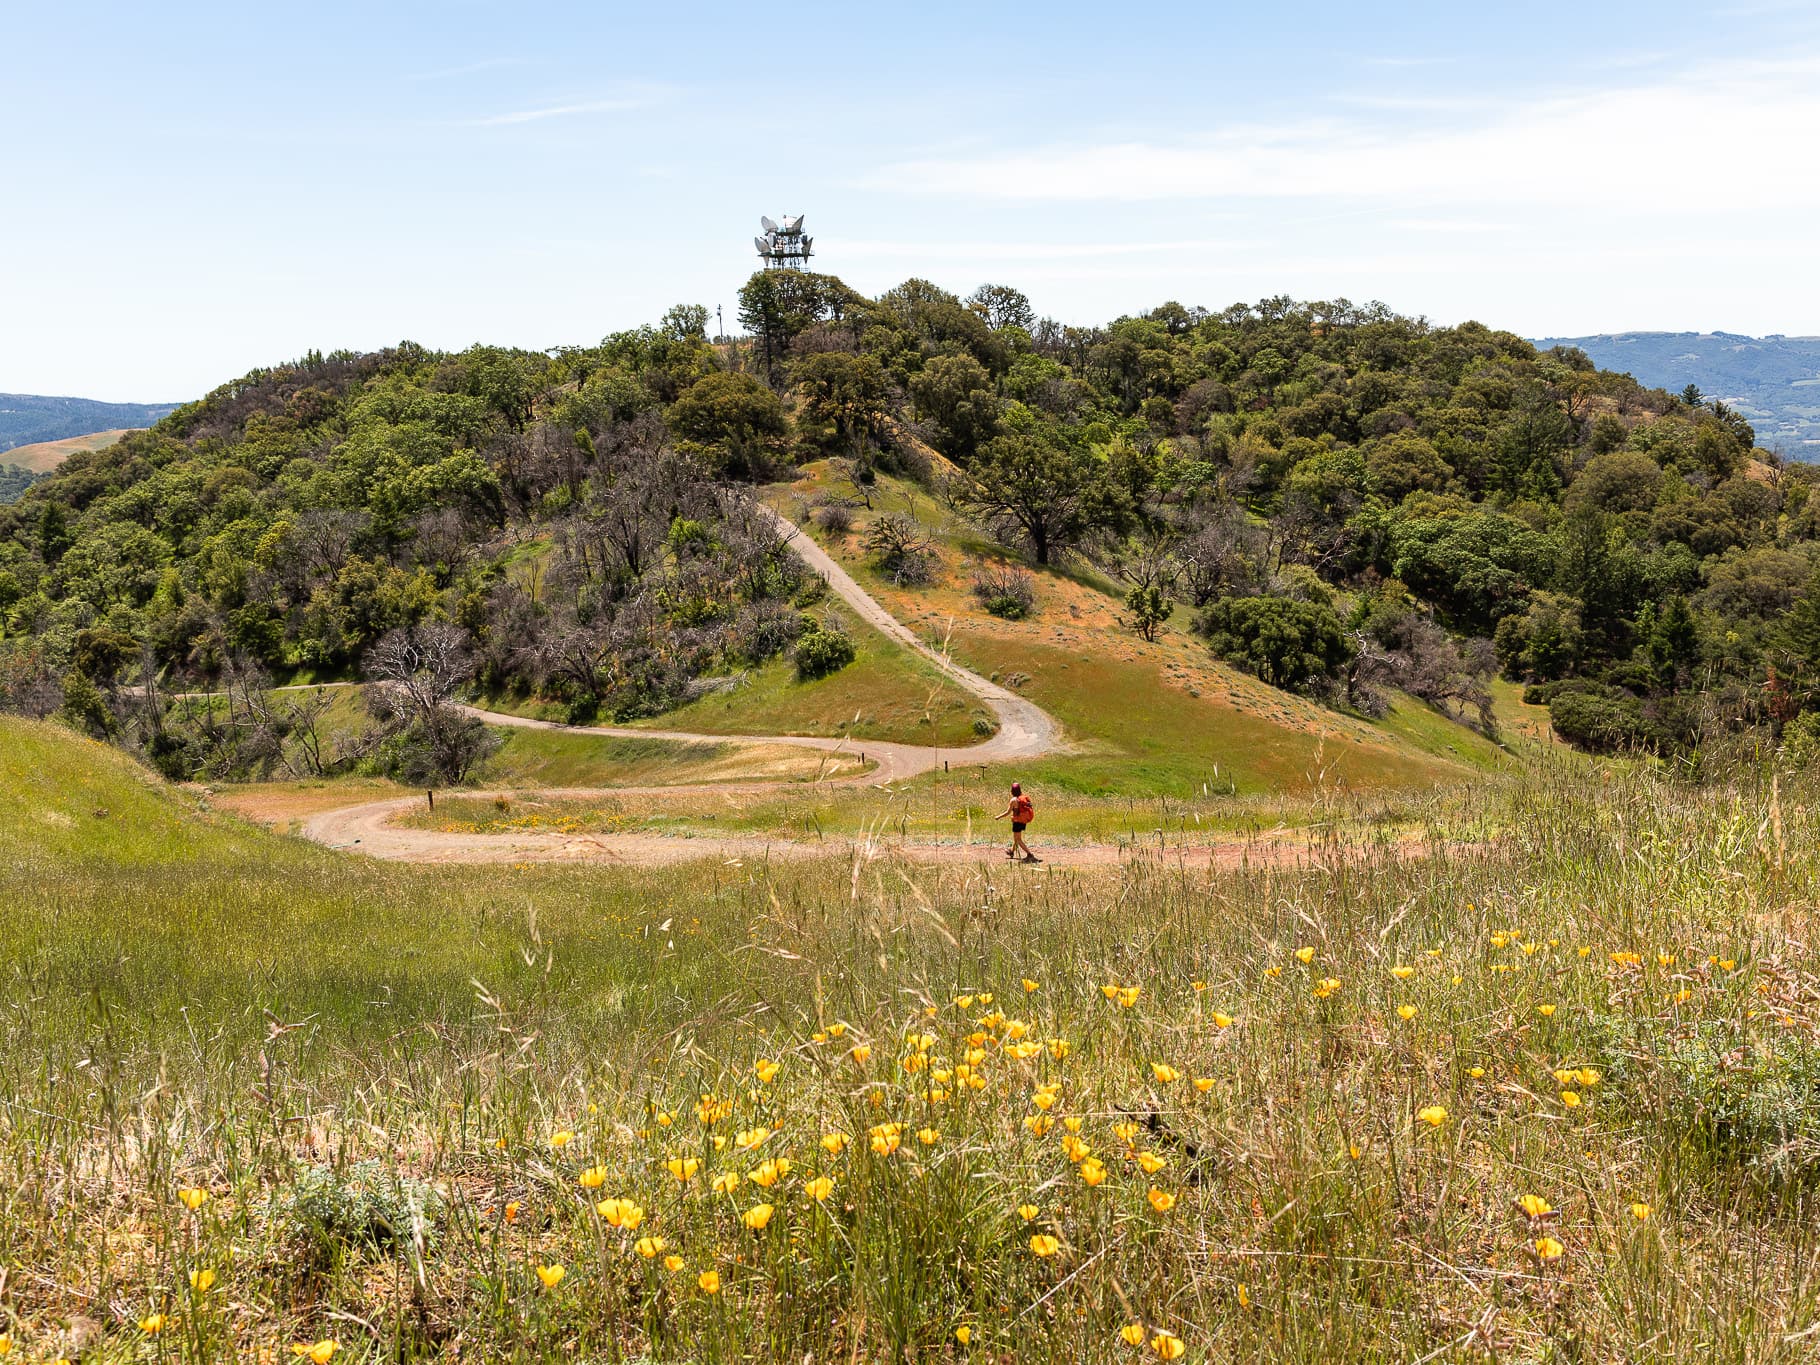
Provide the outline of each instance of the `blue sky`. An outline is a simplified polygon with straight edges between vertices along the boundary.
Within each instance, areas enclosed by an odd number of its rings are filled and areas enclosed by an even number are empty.
[[[1070,322],[1100,322],[1172,298],[1216,308],[1270,294],[1375,299],[1446,322],[1472,318],[1533,335],[1644,328],[1820,333],[1820,4],[1766,3],[1143,5],[491,4],[113,5],[0,3],[0,389],[146,401],[190,397],[248,369],[320,348],[495,342],[540,347],[591,341],[687,301],[734,308],[761,214],[806,213],[823,268],[872,293],[918,274],[962,293],[987,280],[1021,286],[1041,311]]]

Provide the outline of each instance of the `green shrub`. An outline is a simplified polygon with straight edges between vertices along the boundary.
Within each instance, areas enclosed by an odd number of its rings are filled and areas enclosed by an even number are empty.
[[[830,628],[814,618],[805,616],[803,623],[803,632],[797,642],[793,655],[799,678],[806,680],[827,676],[850,664],[856,656],[855,646],[844,632]]]
[[[1599,691],[1569,690],[1558,691],[1549,702],[1550,719],[1555,731],[1570,743],[1596,753],[1612,753],[1630,750],[1654,750],[1659,747],[1660,735],[1636,698],[1608,689]]]
[[[1324,604],[1279,597],[1228,597],[1212,603],[1196,621],[1196,630],[1206,637],[1213,653],[1277,687],[1294,691],[1318,691],[1335,684],[1354,652],[1336,613]]]

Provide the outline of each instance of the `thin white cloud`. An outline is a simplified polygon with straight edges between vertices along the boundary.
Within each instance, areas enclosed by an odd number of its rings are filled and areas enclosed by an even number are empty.
[[[1591,206],[1688,214],[1736,213],[1733,196],[1698,194],[1695,184],[1718,173],[1729,184],[1747,188],[1753,207],[1820,207],[1820,179],[1801,173],[1820,138],[1820,57],[1806,55],[1779,61],[1714,65],[1658,81],[1537,99],[1463,127],[1458,119],[1436,119],[1420,130],[1378,127],[1362,117],[1229,127],[1183,142],[1071,143],[1031,150],[916,160],[884,167],[862,182],[866,188],[991,199],[1113,201],[1326,197],[1433,203],[1513,203],[1579,210]]]
[[[647,98],[619,98],[591,100],[567,104],[519,110],[461,121],[464,127],[495,127],[525,124],[555,118],[625,112],[648,107],[653,101]]]
[[[548,118],[564,118],[611,113],[629,113],[635,109],[649,109],[675,95],[675,89],[650,82],[628,82],[612,88],[612,93],[579,100],[569,100],[563,104],[547,104],[458,120],[461,127],[512,127],[518,124],[539,124]]]
[[[415,82],[442,80],[507,67],[523,65],[523,58],[499,57],[437,70],[407,74],[404,79]]]

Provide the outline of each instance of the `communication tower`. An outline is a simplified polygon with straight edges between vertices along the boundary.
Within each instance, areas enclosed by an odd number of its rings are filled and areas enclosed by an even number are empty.
[[[766,270],[804,270],[812,253],[812,239],[803,232],[803,215],[784,217],[780,225],[767,216],[760,216],[764,234],[754,239],[758,253]]]

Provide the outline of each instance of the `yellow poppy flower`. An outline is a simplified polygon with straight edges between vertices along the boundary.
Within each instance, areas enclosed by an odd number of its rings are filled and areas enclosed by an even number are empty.
[[[178,1199],[188,1211],[194,1212],[207,1202],[209,1195],[207,1190],[197,1187],[183,1187],[178,1189],[177,1194]]]
[[[1088,1157],[1080,1163],[1079,1168],[1080,1177],[1084,1183],[1091,1187],[1096,1187],[1105,1180],[1107,1172],[1106,1167],[1098,1158]]]
[[[955,1328],[955,1338],[958,1343],[964,1346],[970,1344],[971,1333],[970,1328],[967,1324],[963,1324]]]
[[[872,1053],[872,1046],[865,1044],[857,1044],[850,1049],[850,1055],[853,1061],[858,1064],[864,1064],[869,1058]]]
[[[1122,1008],[1130,1008],[1134,1007],[1142,992],[1142,988],[1138,986],[1131,986],[1123,989],[1118,993],[1117,1004]]]
[[[1151,1206],[1156,1212],[1163,1213],[1169,1212],[1175,1205],[1177,1198],[1174,1194],[1162,1190],[1155,1186],[1150,1186],[1147,1197]]]
[[[680,1272],[684,1267],[686,1263],[683,1257],[675,1254],[669,1254],[664,1257],[663,1263],[667,1271],[673,1273]]]
[[[1296,948],[1294,956],[1301,964],[1306,965],[1312,962],[1316,950],[1310,945]]]
[[[1407,979],[1414,975],[1415,970],[1413,967],[1405,965],[1398,965],[1390,969],[1391,975],[1395,978],[1401,980]]]
[[[190,1271],[189,1282],[193,1291],[199,1294],[207,1293],[211,1289],[217,1278],[217,1272],[211,1268]]]
[[[1022,1220],[1028,1222],[1034,1220],[1038,1215],[1039,1211],[1038,1206],[1027,1203],[1019,1206],[1016,1211]]]
[[[1132,1346],[1140,1346],[1144,1344],[1146,1337],[1146,1330],[1141,1323],[1134,1322],[1125,1325],[1120,1328],[1119,1334],[1123,1341]]]
[[[742,1222],[749,1230],[760,1231],[767,1226],[773,1215],[774,1207],[768,1203],[761,1203],[750,1208],[742,1214]]]
[[[1546,1261],[1560,1258],[1564,1254],[1565,1249],[1562,1243],[1552,1237],[1545,1236],[1535,1240],[1533,1244],[1535,1254],[1540,1259]]]
[[[1053,1118],[1046,1114],[1029,1115],[1023,1120],[1024,1126],[1038,1137],[1044,1136],[1052,1129],[1054,1122]]]
[[[1167,1159],[1157,1154],[1146,1151],[1138,1153],[1137,1158],[1138,1163],[1146,1174],[1154,1174],[1163,1169],[1168,1165]]]
[[[506,1223],[514,1223],[521,1207],[521,1201],[514,1200],[507,1202],[503,1210]]]
[[[791,1163],[788,1158],[768,1159],[748,1173],[747,1178],[762,1188],[769,1188],[790,1171]]]
[[[1033,993],[1039,989],[1039,983],[1029,978],[1023,978],[1021,983],[1023,988],[1026,993]]]
[[[1529,1218],[1534,1219],[1543,1217],[1553,1212],[1553,1208],[1548,1201],[1539,1196],[1531,1194],[1524,1194],[1517,1201],[1518,1205]]]
[[[837,1131],[824,1134],[820,1141],[821,1146],[831,1155],[837,1157],[843,1152],[850,1139],[846,1133]]]
[[[563,1130],[552,1134],[549,1140],[552,1147],[559,1148],[564,1147],[573,1141],[576,1135],[572,1132],[567,1130]]]
[[[760,1126],[738,1132],[735,1138],[736,1146],[743,1150],[750,1150],[762,1144],[771,1134],[772,1130],[763,1126]]]
[[[635,1230],[643,1220],[644,1210],[631,1199],[610,1198],[599,1202],[596,1206],[597,1214],[613,1227]]]
[[[290,1348],[293,1355],[302,1358],[307,1358],[314,1365],[328,1365],[340,1348],[336,1340],[324,1339],[313,1343],[293,1343]]]
[[[1414,1018],[1418,1012],[1418,1008],[1410,1004],[1403,1004],[1396,1007],[1396,1012],[1400,1019],[1406,1022]]]
[[[760,1059],[754,1063],[754,1070],[760,1082],[766,1084],[773,1080],[780,1068],[779,1062],[767,1059]]]
[[[1193,1084],[1197,1091],[1204,1093],[1210,1092],[1215,1083],[1214,1078],[1208,1077],[1197,1077],[1193,1079]]]
[[[1650,1204],[1639,1201],[1631,1204],[1629,1210],[1630,1214],[1638,1221],[1645,1221],[1650,1217],[1652,1210]]]
[[[804,1182],[803,1189],[810,1197],[818,1202],[824,1201],[831,1196],[835,1181],[830,1177],[824,1175],[812,1178]]]
[[[940,1140],[940,1131],[932,1127],[925,1127],[918,1130],[917,1136],[919,1141],[925,1145],[933,1145]]]
[[[698,1286],[702,1292],[712,1295],[720,1291],[721,1283],[718,1271],[710,1270],[701,1273],[697,1280]]]
[[[1236,1022],[1234,1017],[1219,1011],[1213,1011],[1211,1018],[1216,1027],[1223,1030],[1231,1027]]]
[[[1561,1104],[1568,1108],[1574,1108],[1580,1106],[1581,1098],[1577,1092],[1570,1090],[1563,1090],[1560,1095]]]
[[[1446,1122],[1449,1113],[1443,1106],[1435,1105],[1422,1108],[1418,1111],[1416,1116],[1421,1122],[1437,1128]]]
[[[1474,1079],[1480,1079],[1484,1077],[1486,1073],[1485,1068],[1478,1066],[1474,1066],[1468,1069],[1468,1075]]]
[[[637,1254],[646,1259],[654,1259],[664,1251],[667,1245],[666,1241],[663,1237],[649,1236],[639,1238],[633,1246]]]
[[[161,1333],[169,1323],[170,1319],[166,1315],[159,1313],[154,1313],[139,1321],[138,1325],[143,1333],[149,1336],[155,1336]]]
[[[1150,1345],[1153,1352],[1161,1359],[1167,1361],[1176,1360],[1184,1354],[1186,1347],[1182,1339],[1166,1331],[1161,1331],[1151,1339]]]
[[[733,1171],[725,1171],[715,1174],[711,1181],[711,1187],[716,1194],[731,1194],[743,1180],[739,1172]]]
[[[1156,1080],[1161,1084],[1170,1084],[1179,1079],[1180,1073],[1172,1066],[1165,1063],[1151,1062],[1151,1069]]]
[[[1537,1012],[1546,1018],[1554,1015],[1557,1007],[1553,1004],[1542,1004],[1537,1006]]]
[[[681,1157],[668,1159],[665,1164],[666,1170],[680,1183],[686,1183],[696,1174],[700,1166],[699,1158],[692,1157]]]
[[[1316,997],[1322,999],[1328,998],[1339,990],[1342,984],[1339,979],[1330,977],[1321,979],[1313,988],[1313,992]]]
[[[603,1164],[582,1170],[578,1177],[578,1182],[583,1188],[592,1189],[598,1188],[603,1185],[608,1174],[607,1169]]]
[[[1059,1239],[1049,1234],[1038,1233],[1031,1236],[1029,1243],[1032,1252],[1039,1257],[1046,1258],[1054,1256],[1058,1251],[1060,1247]]]

